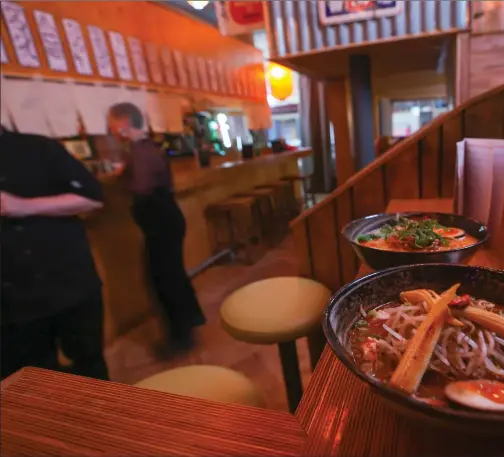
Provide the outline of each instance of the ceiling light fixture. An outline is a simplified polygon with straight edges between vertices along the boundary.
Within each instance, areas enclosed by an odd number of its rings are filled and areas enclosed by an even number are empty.
[[[188,0],[189,5],[193,7],[193,8],[197,10],[201,10],[205,8],[209,2],[208,0]]]

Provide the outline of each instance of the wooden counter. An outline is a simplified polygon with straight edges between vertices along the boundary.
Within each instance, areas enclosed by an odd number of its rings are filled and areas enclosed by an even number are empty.
[[[241,456],[275,456],[408,457],[413,456],[472,457],[478,455],[489,457],[502,457],[502,440],[466,436],[412,421],[396,412],[344,367],[327,345],[295,416],[274,411],[212,402],[136,388],[115,383],[94,380],[32,368],[25,368],[1,383],[1,452],[3,456],[34,455],[65,456],[71,455],[100,456],[114,455]],[[388,211],[445,211],[452,206],[451,200],[397,200],[390,203]],[[491,251],[483,249],[474,257],[472,264],[502,267],[502,262]],[[370,272],[363,268],[359,274]]]
[[[196,167],[183,170],[177,167],[177,161],[172,161],[172,168],[177,199],[187,221],[187,234],[185,244],[185,263],[188,270],[197,266],[211,256],[212,252],[205,215],[205,210],[207,206],[230,197],[237,193],[244,192],[257,186],[274,182],[285,176],[299,173],[297,162],[299,158],[310,156],[312,152],[309,148],[294,151],[257,157],[251,160],[244,160],[231,161],[218,158],[213,159],[214,165],[210,168],[203,169]]]
[[[87,220],[88,234],[99,273],[104,283],[105,317],[105,337],[108,344],[116,337],[144,320],[153,310],[152,300],[147,283],[144,264],[142,234],[132,220],[130,211],[131,197],[117,177],[103,177],[102,181],[105,197],[105,206],[103,210],[92,214]],[[197,266],[212,255],[205,216],[205,209],[208,205],[257,186],[275,181],[286,175],[298,172],[297,159],[311,155],[311,149],[303,149],[296,151],[258,157],[248,161],[230,161],[223,158],[214,158],[212,168],[200,169],[194,159],[173,159],[172,166],[176,196],[187,222],[187,234],[185,242],[185,263],[188,270]]]

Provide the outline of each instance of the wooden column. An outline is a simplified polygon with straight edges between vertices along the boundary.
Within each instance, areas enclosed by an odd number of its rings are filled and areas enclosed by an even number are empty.
[[[371,78],[371,64],[369,55],[351,55],[349,61],[349,70],[351,91],[353,128],[353,133],[355,164],[357,170],[362,168],[374,160],[374,140],[375,136],[374,131],[374,111]]]
[[[471,51],[470,46],[471,38],[469,33],[462,33],[457,35],[456,39],[455,62],[455,106],[458,106],[470,97],[470,62],[471,58],[470,53]]]
[[[355,171],[354,158],[352,148],[350,125],[350,108],[347,94],[348,90],[348,85],[345,79],[340,79],[331,81],[326,84],[326,103],[327,115],[330,123],[332,123],[334,136],[336,161],[335,161],[337,184],[339,186],[352,176]]]

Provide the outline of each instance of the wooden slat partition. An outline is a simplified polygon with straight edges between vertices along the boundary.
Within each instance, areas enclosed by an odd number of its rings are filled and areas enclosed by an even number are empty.
[[[366,167],[355,174],[318,204],[291,222],[291,226],[301,275],[314,278],[334,290],[353,280],[358,268],[358,260],[351,247],[341,235],[341,229],[352,219],[384,211],[390,199],[405,198],[436,198],[453,196],[456,152],[456,143],[464,138],[504,138],[504,84],[465,102],[450,112],[440,116],[411,136],[390,149]]]

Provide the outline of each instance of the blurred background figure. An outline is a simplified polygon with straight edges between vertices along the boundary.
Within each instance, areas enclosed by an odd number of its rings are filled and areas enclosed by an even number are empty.
[[[132,196],[132,211],[134,220],[143,233],[151,280],[159,301],[170,322],[170,337],[171,348],[177,350],[189,350],[193,345],[192,329],[206,322],[190,280],[185,270],[183,252],[183,246],[186,229],[185,219],[174,197],[172,178],[168,162],[165,155],[153,142],[144,131],[144,119],[140,110],[132,103],[119,103],[109,109],[109,127],[112,134],[127,144],[128,150],[125,159],[123,173]]]
[[[72,157],[58,141],[40,136],[12,133],[0,126],[0,212],[1,228],[0,241],[2,266],[1,289],[1,378],[5,377],[26,366],[58,369],[57,340],[65,354],[73,363],[72,371],[76,374],[107,380],[108,373],[103,354],[103,308],[100,279],[97,274],[80,214],[101,208],[102,204],[101,186],[80,161]]]

